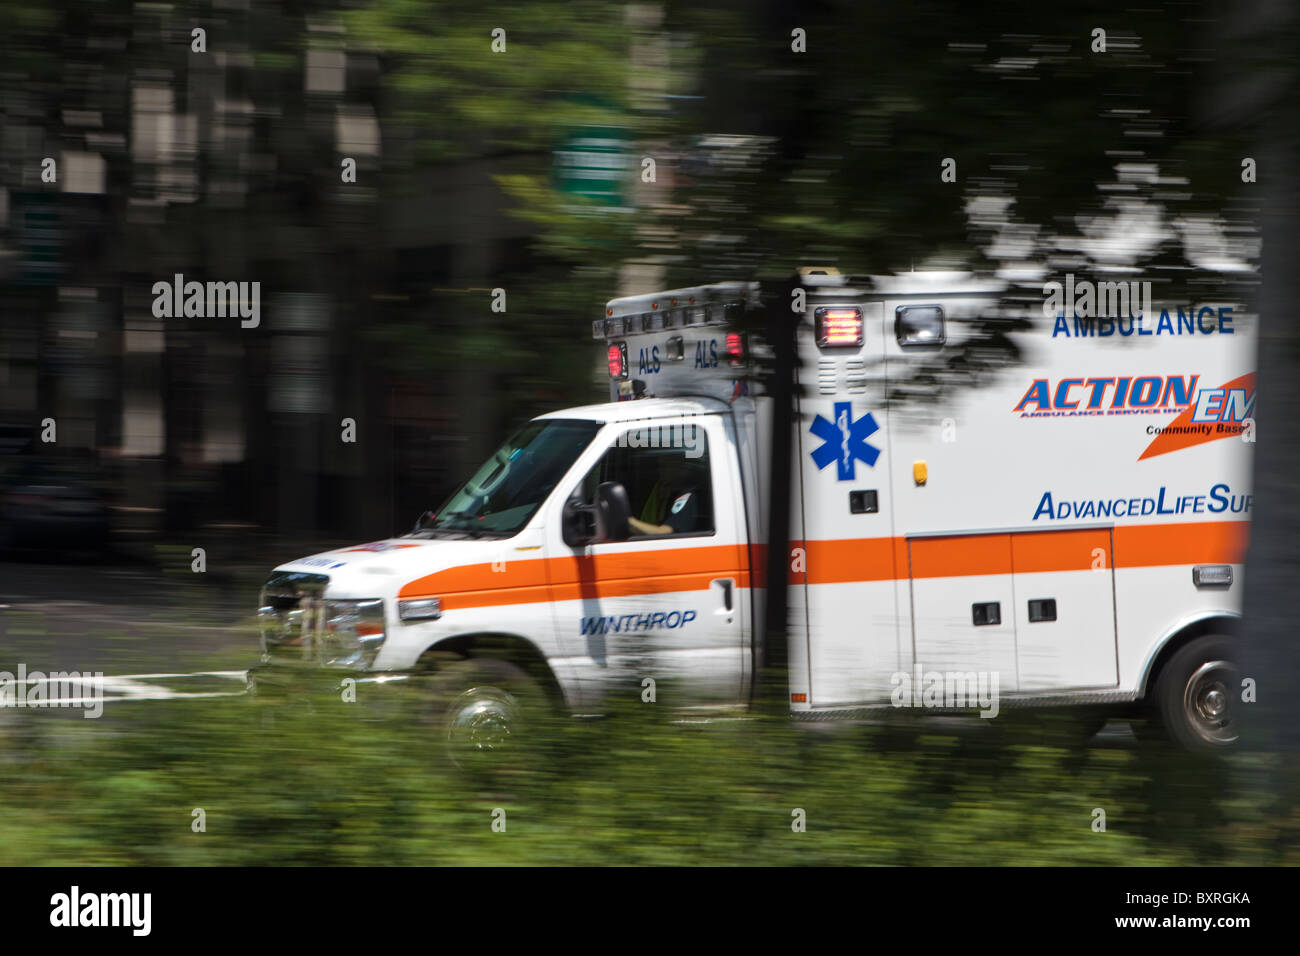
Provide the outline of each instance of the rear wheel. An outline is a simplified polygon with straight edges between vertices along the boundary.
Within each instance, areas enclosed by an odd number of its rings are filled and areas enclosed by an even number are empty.
[[[1231,642],[1223,636],[1206,635],[1190,642],[1173,655],[1158,676],[1153,699],[1153,709],[1165,734],[1182,748],[1193,751],[1216,752],[1225,750],[1236,744],[1238,733],[1235,717],[1235,704],[1240,683]]]

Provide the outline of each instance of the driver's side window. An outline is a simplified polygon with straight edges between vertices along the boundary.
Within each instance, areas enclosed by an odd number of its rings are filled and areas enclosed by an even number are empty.
[[[682,425],[645,426],[624,431],[584,478],[581,493],[585,502],[595,502],[597,488],[604,482],[616,482],[626,489],[632,520],[629,537],[633,539],[679,535],[711,534],[715,531],[711,472],[706,438],[703,429],[693,424]]]

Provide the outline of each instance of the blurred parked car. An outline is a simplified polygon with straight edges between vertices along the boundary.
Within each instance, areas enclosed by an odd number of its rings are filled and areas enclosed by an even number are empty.
[[[59,550],[69,552],[102,552],[107,548],[109,537],[109,513],[108,494],[100,484],[91,462],[43,457],[14,456],[0,462],[0,551],[9,552],[19,549]]]

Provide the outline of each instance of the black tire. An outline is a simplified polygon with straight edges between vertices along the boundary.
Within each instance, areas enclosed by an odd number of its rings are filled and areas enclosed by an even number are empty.
[[[435,674],[432,684],[432,706],[428,713],[439,751],[456,766],[467,771],[528,771],[536,767],[538,737],[555,713],[541,684],[518,666],[502,660],[471,658],[444,666]]]
[[[1167,738],[1185,750],[1197,752],[1222,752],[1234,746],[1238,737],[1234,716],[1240,684],[1233,642],[1223,635],[1206,635],[1194,639],[1174,653],[1159,674],[1151,702],[1151,710]]]

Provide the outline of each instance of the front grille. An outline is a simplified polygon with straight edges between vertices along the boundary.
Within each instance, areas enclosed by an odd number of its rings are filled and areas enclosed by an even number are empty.
[[[258,613],[263,650],[268,658],[295,660],[312,660],[324,625],[324,605],[322,595],[329,581],[328,575],[299,572],[274,572],[262,590]]]

